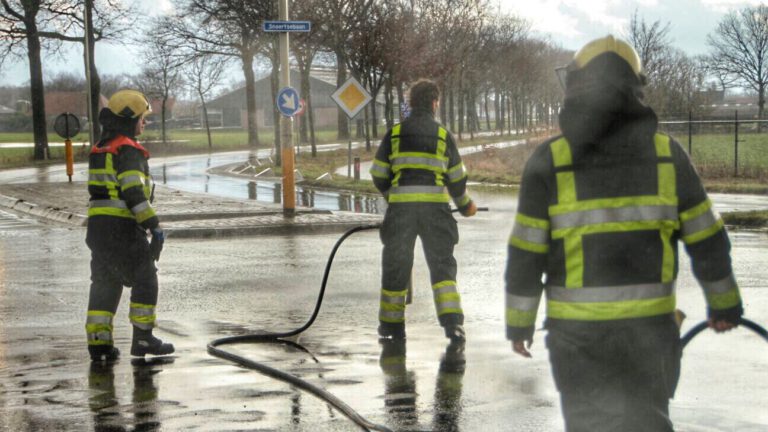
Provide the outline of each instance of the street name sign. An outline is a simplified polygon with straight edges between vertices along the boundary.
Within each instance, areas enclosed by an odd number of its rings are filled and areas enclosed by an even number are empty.
[[[283,87],[278,93],[276,98],[277,108],[284,116],[291,117],[297,114],[297,112],[301,109],[300,100],[298,93],[293,87]]]
[[[264,21],[263,26],[263,31],[268,32],[310,32],[311,28],[311,21]]]
[[[371,101],[372,97],[360,83],[355,78],[350,78],[330,96],[348,116],[350,118],[354,117]]]

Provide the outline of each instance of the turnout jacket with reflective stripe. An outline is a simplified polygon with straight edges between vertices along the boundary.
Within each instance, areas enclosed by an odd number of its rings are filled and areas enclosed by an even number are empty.
[[[675,306],[675,281],[678,271],[678,242],[682,241],[691,259],[694,274],[705,293],[710,315],[728,314],[741,309],[740,293],[732,272],[729,240],[721,219],[715,211],[690,160],[680,145],[668,136],[659,133],[630,152],[579,149],[578,159],[574,158],[574,148],[563,136],[555,137],[538,147],[527,163],[523,175],[514,227],[509,239],[506,275],[506,315],[507,337],[513,341],[532,337],[542,291],[546,291],[547,324],[653,318],[673,313]]]
[[[136,141],[121,135],[112,139],[100,142],[91,149],[89,160],[89,174],[88,189],[90,196],[88,217],[103,216],[133,219],[145,229],[157,227],[159,222],[151,203],[153,184],[149,171],[148,160],[149,152]]]
[[[447,203],[452,200],[459,209],[465,208],[472,201],[466,191],[467,174],[452,135],[435,120],[431,112],[427,110],[414,110],[411,116],[387,132],[378,149],[370,171],[374,184],[390,203]]]

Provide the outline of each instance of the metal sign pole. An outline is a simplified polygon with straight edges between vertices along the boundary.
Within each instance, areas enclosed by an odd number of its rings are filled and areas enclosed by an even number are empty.
[[[285,216],[292,217],[295,215],[295,204],[296,200],[295,193],[294,160],[294,149],[292,139],[292,117],[285,116],[281,116],[281,150],[283,174],[283,211]],[[287,30],[279,33],[279,49],[280,75],[281,87],[290,87],[289,45],[289,34]],[[288,8],[288,0],[279,0],[279,16],[281,20],[287,21],[289,13]]]
[[[352,133],[352,129],[351,122],[352,124],[352,120],[351,117],[347,123],[348,135],[349,142],[348,140],[348,164],[347,177],[351,179],[351,167],[352,141],[351,137]]]

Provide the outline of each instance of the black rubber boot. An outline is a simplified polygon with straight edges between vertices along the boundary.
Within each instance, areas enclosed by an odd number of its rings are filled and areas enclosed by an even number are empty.
[[[378,329],[378,333],[381,339],[388,339],[401,340],[406,338],[405,329],[405,323],[396,323],[380,322]]]
[[[88,349],[90,356],[92,362],[96,362],[105,361],[109,362],[114,361],[118,359],[120,354],[118,349],[111,345],[89,345]]]
[[[169,343],[165,343],[161,340],[153,336],[151,330],[141,330],[135,327],[134,326],[133,339],[131,349],[131,354],[132,356],[159,355],[165,355],[172,354],[175,350],[173,345]]]

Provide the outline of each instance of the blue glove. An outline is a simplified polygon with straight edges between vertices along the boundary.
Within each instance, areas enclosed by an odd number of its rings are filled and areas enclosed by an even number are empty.
[[[165,235],[162,229],[158,227],[151,229],[151,239],[149,247],[150,249],[150,254],[154,261],[159,261],[160,255],[163,248],[164,241],[165,239]]]

